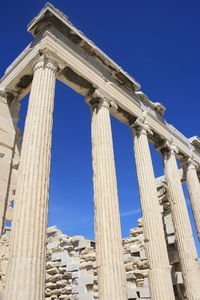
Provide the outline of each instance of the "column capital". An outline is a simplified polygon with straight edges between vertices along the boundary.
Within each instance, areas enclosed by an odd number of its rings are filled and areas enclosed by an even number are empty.
[[[135,135],[139,135],[143,134],[146,135],[148,134],[153,135],[153,132],[149,125],[146,123],[145,118],[146,117],[138,117],[136,120],[131,126],[133,128],[133,132]]]
[[[170,155],[175,155],[179,153],[179,149],[173,144],[172,140],[169,140],[165,139],[167,140],[162,140],[156,144],[155,145],[155,149],[160,152],[163,156]]]
[[[104,92],[99,89],[96,89],[91,95],[90,94],[86,100],[86,102],[90,104],[93,109],[101,109],[99,108],[104,107],[108,109],[112,109],[116,110],[118,109],[118,105],[113,101],[107,97],[104,93]]]
[[[197,163],[195,163],[192,156],[190,157],[186,157],[180,160],[180,162],[183,168],[184,168],[184,167],[188,169],[186,170],[192,169],[197,170],[198,166]]]
[[[36,70],[41,68],[45,69],[46,68],[51,69],[55,74],[58,70],[58,64],[49,54],[45,53],[43,53],[41,57],[40,57],[34,61],[32,67],[35,72]]]

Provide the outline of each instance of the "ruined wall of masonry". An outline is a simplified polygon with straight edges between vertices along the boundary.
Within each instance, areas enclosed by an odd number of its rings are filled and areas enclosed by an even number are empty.
[[[13,216],[13,211],[15,198],[15,194],[17,183],[19,160],[20,160],[21,138],[22,138],[20,130],[17,125],[19,118],[20,103],[12,98],[9,101],[9,96],[4,92],[0,90],[0,143],[0,168],[1,172],[0,177],[0,234],[10,229]],[[6,104],[9,103],[9,105]]]
[[[94,241],[86,239],[81,236],[77,236],[71,237],[63,234],[55,227],[48,228],[48,231],[46,285],[46,299],[50,300],[51,299],[89,300],[98,299],[98,294],[97,273],[95,251],[95,245]],[[129,299],[149,299],[148,278],[148,266],[144,250],[141,222],[139,222],[140,227],[131,230],[131,235],[129,238],[122,240],[124,251],[124,260],[127,276],[127,280]]]
[[[71,236],[64,234],[54,226],[47,229],[47,248],[46,277],[45,300],[93,300],[98,299],[98,292],[97,273],[95,253],[95,241],[86,239],[82,236]],[[126,238],[122,240],[124,261],[126,272],[128,295],[128,300],[139,299],[150,299],[148,283],[148,264],[145,253],[142,220],[139,218],[137,227],[130,230],[130,237]],[[174,232],[170,214],[167,211],[164,215],[165,228],[172,270],[173,282],[175,286],[175,291],[177,295],[177,299],[181,299],[182,279],[181,272],[178,270],[179,266],[179,260],[177,251],[174,245]],[[7,231],[0,241],[0,291],[4,289],[9,246],[9,235]],[[167,202],[164,206],[167,207]]]
[[[58,299],[73,300],[93,300],[98,299],[98,293],[97,272],[95,254],[95,244],[93,240],[86,239],[81,236],[70,236],[64,235],[55,227],[50,227],[48,231],[47,258],[46,283],[46,300]],[[145,254],[142,221],[139,218],[137,227],[130,230],[130,237],[126,238],[122,240],[123,250],[123,255],[126,273],[128,295],[128,299],[150,299],[148,280],[148,262]],[[172,275],[173,283],[175,287],[176,299],[181,299],[182,295],[183,282],[181,273],[179,269],[179,260],[178,253],[174,244],[175,241],[173,227],[170,213],[167,211],[164,215],[165,228],[170,260],[172,267]]]

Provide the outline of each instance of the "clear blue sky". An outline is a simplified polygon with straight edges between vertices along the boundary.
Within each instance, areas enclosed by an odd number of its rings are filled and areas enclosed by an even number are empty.
[[[149,96],[152,101],[159,101],[167,107],[165,118],[188,137],[199,135],[199,119],[200,43],[199,39],[200,23],[199,13],[200,1],[170,0],[166,1],[132,0],[119,1],[115,0],[55,1],[50,2],[66,14],[70,19],[72,23],[137,80],[141,83],[143,91]],[[64,232],[70,234],[81,234],[87,237],[93,237],[93,202],[90,129],[90,112],[82,97],[57,81],[53,134],[52,163],[49,214],[49,225],[56,225]],[[129,228],[135,226],[137,218],[140,217],[137,184],[132,147],[132,141],[129,128],[112,119],[120,205],[123,236],[129,236]],[[46,1],[16,1],[12,0],[1,2],[0,34],[1,38],[0,77],[4,74],[5,69],[26,46],[32,40],[32,36],[26,32],[26,26],[44,5]],[[155,168],[155,176],[164,174],[160,157],[152,148],[152,155]],[[22,128],[27,107],[27,99],[23,99],[20,125]]]

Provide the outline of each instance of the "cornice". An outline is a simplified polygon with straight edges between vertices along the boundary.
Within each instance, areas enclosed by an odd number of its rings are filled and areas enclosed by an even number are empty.
[[[65,15],[51,4],[47,3],[43,9],[39,13],[30,23],[28,26],[28,32],[32,33],[34,37],[41,33],[40,32],[50,24],[56,28],[65,35],[69,39],[73,42],[76,41],[76,46],[83,49],[87,53],[91,53],[95,57],[100,59],[101,64],[104,68],[108,68],[113,77],[120,81],[124,84],[129,88],[135,91],[140,89],[140,85],[133,77],[128,74],[109,57],[90,40],[84,35],[81,31],[77,30]]]
[[[195,147],[199,148],[200,150],[200,138],[198,136],[194,136],[188,139],[188,140],[191,144],[192,145]]]
[[[152,102],[149,98],[145,93],[142,92],[144,91],[136,91],[135,93],[140,100],[145,103],[150,107],[156,112],[157,112],[162,116],[163,116],[166,110],[165,106],[163,105],[159,102]]]

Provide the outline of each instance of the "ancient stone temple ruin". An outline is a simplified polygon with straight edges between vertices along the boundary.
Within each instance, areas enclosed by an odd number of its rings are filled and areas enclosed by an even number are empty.
[[[165,107],[160,103],[151,101],[141,89],[140,84],[115,63],[81,32],[75,28],[65,15],[48,3],[28,26],[28,31],[33,35],[34,39],[8,68],[0,82],[0,227],[1,234],[0,245],[0,284],[1,300],[49,300],[53,299],[72,300],[122,300],[133,299],[171,300],[175,299],[200,300],[200,274],[198,258],[181,182],[186,182],[189,194],[197,232],[200,238],[200,185],[198,175],[200,163],[200,139],[196,136],[188,139],[164,119]],[[47,220],[52,120],[55,86],[55,80],[59,80],[85,97],[86,104],[91,111],[91,124],[95,219],[95,241],[86,239],[82,236],[70,236],[55,227],[47,228]],[[121,231],[110,115],[129,127],[133,135],[133,143],[142,213],[142,219],[138,219],[138,227],[131,229],[130,236],[122,240]],[[149,145],[150,141],[163,158],[163,177],[155,179]],[[22,143],[17,123],[19,118],[20,101],[30,92],[28,109]],[[181,164],[181,169],[178,168],[177,159]]]

